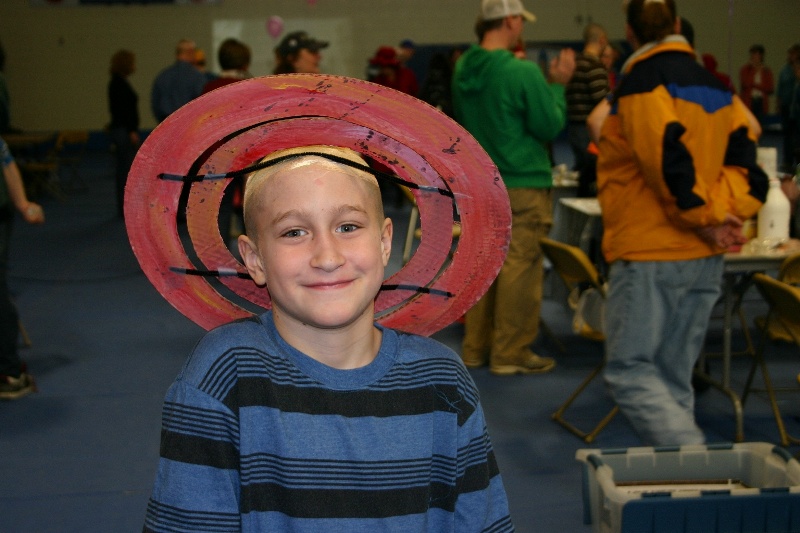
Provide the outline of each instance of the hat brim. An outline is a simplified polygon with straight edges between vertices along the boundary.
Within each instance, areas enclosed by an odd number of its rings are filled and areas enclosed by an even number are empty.
[[[375,303],[376,320],[385,326],[428,336],[458,319],[486,292],[502,266],[509,245],[511,216],[507,193],[495,165],[473,137],[450,118],[426,103],[389,88],[352,78],[310,74],[291,74],[243,80],[199,97],[172,114],[155,129],[139,149],[126,185],[125,219],[132,248],[147,278],[174,307],[206,330],[271,308],[268,292],[252,283],[243,265],[232,256],[219,232],[218,215],[221,199],[231,179],[225,174],[247,167],[279,149],[320,144],[345,146],[390,168],[399,177],[420,187],[413,190],[419,207],[422,240],[409,262],[385,281]],[[462,232],[459,240],[453,244],[454,212],[459,215]],[[185,204],[185,223],[177,215]]]
[[[530,22],[534,22],[537,20],[535,15],[531,12],[523,9],[521,15],[526,21]]]
[[[306,47],[307,48],[312,52],[316,52],[329,46],[329,42],[323,41],[313,41],[315,42],[311,45]]]

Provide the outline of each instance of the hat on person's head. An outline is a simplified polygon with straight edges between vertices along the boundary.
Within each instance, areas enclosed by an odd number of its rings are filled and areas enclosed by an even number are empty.
[[[147,278],[174,307],[206,330],[271,309],[269,290],[256,285],[240,260],[233,256],[218,227],[221,201],[232,181],[286,161],[286,157],[316,156],[368,173],[394,186],[404,186],[412,192],[419,210],[421,237],[410,259],[384,280],[374,303],[375,319],[380,325],[427,336],[457,321],[489,288],[505,260],[511,233],[511,214],[507,192],[496,166],[480,144],[461,126],[434,107],[394,89],[354,78],[314,74],[288,74],[243,80],[196,98],[161,122],[139,148],[126,184],[125,221],[131,246]],[[320,144],[354,151],[368,166],[341,155],[339,149],[319,149]],[[454,240],[454,223],[461,228],[460,238]],[[281,151],[290,150],[292,155],[276,156]]]
[[[536,19],[535,15],[523,7],[521,0],[482,0],[481,7],[481,17],[483,21],[499,19],[509,16],[521,15],[526,20],[533,23]]]
[[[417,47],[416,46],[413,40],[409,39],[405,39],[401,41],[399,47],[404,48],[414,49]]]
[[[276,53],[283,57],[296,53],[302,49],[307,49],[312,52],[316,52],[329,46],[329,42],[317,40],[310,37],[304,30],[287,34],[281,41],[275,49]]]
[[[373,57],[369,59],[369,64],[382,67],[387,66],[391,67],[400,65],[400,63],[398,59],[396,50],[392,47],[387,46],[383,46],[378,49]]]

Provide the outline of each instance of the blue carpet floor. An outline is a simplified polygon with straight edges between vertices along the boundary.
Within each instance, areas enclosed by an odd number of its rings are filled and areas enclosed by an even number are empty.
[[[64,201],[42,198],[48,221],[42,228],[17,224],[12,244],[11,287],[33,347],[22,349],[41,391],[20,401],[0,403],[0,533],[96,533],[140,531],[157,461],[161,402],[164,394],[202,330],[172,308],[144,278],[129,247],[123,222],[116,217],[110,156],[92,153],[81,170],[89,189],[70,193]],[[591,527],[582,523],[581,471],[574,452],[587,446],[550,420],[550,414],[601,358],[601,346],[571,334],[568,312],[560,300],[545,302],[543,316],[567,349],[562,354],[546,336],[537,341],[535,350],[558,359],[556,371],[546,375],[498,378],[481,369],[471,372],[481,392],[490,431],[510,500],[513,519],[519,532],[589,532]],[[712,389],[697,397],[697,414],[710,442],[731,441],[734,429],[732,411],[726,398]],[[745,407],[746,440],[776,442],[777,433],[765,400],[754,396]],[[800,366],[797,348],[778,345],[770,350],[776,379],[794,386]],[[636,446],[640,443],[622,417],[617,417],[591,446],[600,448]],[[574,416],[588,424],[612,406],[599,382],[575,407]],[[800,433],[798,396],[787,396],[783,404],[791,430]],[[463,329],[454,324],[435,336],[458,351]],[[398,259],[408,208],[386,208],[396,219],[398,242],[394,257]],[[754,292],[746,297],[746,311],[751,318],[764,311],[764,304]],[[718,349],[721,339],[721,321],[714,322],[708,336],[709,349]],[[749,362],[734,360],[734,384],[740,388]],[[734,342],[741,344],[741,332],[734,331]],[[711,361],[711,371],[718,373],[718,361]]]

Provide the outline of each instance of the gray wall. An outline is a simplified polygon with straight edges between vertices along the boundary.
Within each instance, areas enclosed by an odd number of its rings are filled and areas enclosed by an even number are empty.
[[[340,74],[362,77],[367,60],[380,44],[394,45],[407,36],[425,44],[471,42],[475,39],[472,30],[479,4],[478,0],[220,0],[217,5],[37,7],[28,0],[0,0],[0,39],[7,55],[5,72],[11,95],[13,124],[27,130],[70,128],[101,129],[108,120],[106,96],[109,57],[120,47],[136,52],[138,70],[130,79],[139,95],[143,127],[155,125],[149,110],[150,83],[159,70],[173,61],[174,46],[180,37],[192,38],[213,57],[215,41],[213,28],[218,21],[247,21],[250,26],[263,28],[269,16],[278,15],[291,24],[300,24],[340,31],[334,37],[338,45],[325,50],[323,65]],[[748,45],[758,41],[767,47],[767,61],[776,74],[785,60],[785,51],[792,42],[800,41],[800,0],[678,0],[679,11],[695,25],[698,51],[715,53],[722,69],[738,80],[737,70],[746,61]],[[584,23],[591,19],[606,26],[612,39],[624,38],[621,0],[526,0],[526,7],[537,14],[538,22],[526,26],[525,40],[579,40]],[[264,30],[247,41],[261,60],[254,62],[254,74],[264,74],[275,41]],[[343,37],[342,28],[350,30]]]

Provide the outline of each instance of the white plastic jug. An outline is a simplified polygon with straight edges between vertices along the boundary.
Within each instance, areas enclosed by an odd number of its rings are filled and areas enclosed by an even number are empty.
[[[765,202],[758,213],[757,236],[758,240],[763,241],[769,241],[774,244],[787,240],[789,236],[790,214],[790,204],[788,199],[781,189],[780,181],[776,179],[770,179],[769,184],[769,188]]]

